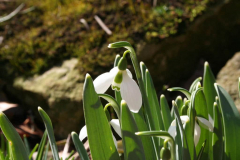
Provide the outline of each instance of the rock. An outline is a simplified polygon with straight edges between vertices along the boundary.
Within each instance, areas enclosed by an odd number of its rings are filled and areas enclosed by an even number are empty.
[[[145,63],[149,69],[158,90],[161,90],[163,83],[171,87],[177,85],[182,84],[194,73],[197,66],[201,61],[208,61],[214,73],[216,74],[226,62],[226,61],[232,57],[234,53],[240,50],[240,29],[240,11],[239,13],[240,4],[240,0],[230,0],[227,2],[219,1],[217,5],[208,7],[208,9],[203,15],[199,17],[191,24],[183,30],[179,30],[178,35],[167,38],[156,44],[140,43],[136,48],[139,59]]]
[[[217,83],[221,85],[230,95],[234,101],[239,111],[240,111],[240,101],[238,87],[238,80],[240,76],[240,52],[238,52],[232,57],[220,71],[217,76]]]
[[[57,67],[54,67],[41,75],[37,75],[31,78],[26,79],[22,78],[18,78],[14,80],[13,87],[7,84],[6,91],[7,93],[34,111],[35,115],[37,115],[39,120],[41,120],[36,107],[40,106],[47,112],[51,119],[54,129],[55,135],[60,138],[66,138],[68,134],[72,131],[79,132],[81,125],[83,125],[84,119],[82,107],[82,92],[84,76],[80,74],[78,70],[74,67],[77,65],[78,61],[77,59],[71,59],[63,62],[61,66]]]

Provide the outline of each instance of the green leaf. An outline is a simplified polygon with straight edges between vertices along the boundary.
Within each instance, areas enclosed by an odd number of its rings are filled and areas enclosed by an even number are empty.
[[[176,105],[177,103],[179,113],[180,113],[183,106],[183,101],[181,96],[177,96],[176,100],[175,101]]]
[[[209,133],[210,135],[212,134],[208,132],[210,131],[204,128],[200,125],[201,132],[199,141],[196,147],[196,153],[197,151],[198,155],[202,148],[202,144],[206,141],[205,145],[205,149],[202,154],[201,159],[204,160],[208,159],[208,158],[211,153],[208,152],[212,149],[210,148],[212,148],[211,145],[209,146],[209,142],[211,144],[211,141],[209,139]],[[194,105],[195,103],[195,108],[197,115],[198,116],[204,118],[208,120],[208,112],[207,103],[204,94],[202,90],[200,90],[197,94],[196,92],[195,100]]]
[[[106,94],[98,94],[98,96],[104,99],[109,102],[114,109],[118,117],[119,119],[120,117],[120,108],[117,101],[111,96]]]
[[[30,154],[30,150],[28,141],[25,134],[23,136],[24,143],[26,147],[27,152],[28,156]]]
[[[239,159],[240,155],[239,149],[240,147],[240,116],[238,111],[233,101],[230,96],[222,87],[215,83],[215,88],[217,92],[219,99],[220,103],[220,107],[223,119],[224,137],[225,151],[224,149],[225,154],[224,156],[225,160],[228,160]]]
[[[53,126],[52,128],[52,123],[49,116],[47,114],[41,107],[38,107],[38,111],[41,117],[42,118],[45,125],[46,130],[48,135],[48,137],[52,151],[54,160],[60,160],[59,157],[58,151],[54,135]]]
[[[148,157],[148,159],[153,159],[151,160],[158,159],[157,156],[158,158],[157,152],[158,152],[160,151],[156,151],[154,146],[152,137],[148,137],[142,136],[140,137],[142,142],[145,155],[145,157]],[[137,123],[136,124],[139,132],[140,131],[148,131],[149,129],[145,121],[143,114],[143,108],[141,108],[138,113],[132,113],[132,114],[134,118]]]
[[[49,149],[49,142],[48,140],[45,151],[44,152],[43,160],[47,160],[48,153]]]
[[[47,132],[46,129],[42,137],[38,150],[36,160],[42,160],[44,149],[47,137]]]
[[[191,85],[189,91],[191,93],[195,90],[198,83],[199,82],[202,80],[202,77],[200,77],[196,79],[195,80]]]
[[[161,95],[160,100],[160,102],[163,120],[165,130],[169,130],[168,129],[171,124],[171,122],[174,120],[171,118],[170,109],[166,99],[164,95]]]
[[[6,138],[9,143],[9,147],[11,147],[11,149],[12,155],[15,160],[27,160],[28,158],[27,151],[25,146],[21,138],[17,132],[14,127],[6,116],[3,112],[0,112],[0,126],[2,131]]]
[[[121,124],[122,134],[122,138],[124,149],[124,160],[146,160],[143,148],[142,143],[139,137],[135,135],[135,132],[138,132],[138,129],[135,121],[125,101],[123,100],[122,99],[121,106]]]
[[[90,149],[92,155],[92,159],[95,160],[115,160],[119,159],[119,156],[113,141],[113,137],[109,123],[106,116],[99,98],[96,92],[95,91],[93,83],[91,76],[87,73],[85,80],[83,92],[83,105],[85,120],[86,125],[87,129],[88,138]]]
[[[73,141],[76,149],[79,154],[81,160],[89,160],[88,154],[87,153],[82,142],[80,140],[78,135],[76,134],[78,133],[73,132],[71,133],[72,139]]]
[[[190,101],[191,95],[191,93],[187,90],[183,88],[179,87],[175,87],[167,89],[167,90],[171,92],[174,91],[179,91],[183,93],[184,95],[185,93],[185,95]]]
[[[222,119],[221,114],[219,110],[219,108],[216,102],[214,102],[214,130],[212,135],[212,139],[213,155],[213,159],[216,160],[222,160],[223,156],[224,141],[223,140],[223,132]]]
[[[182,152],[182,157],[179,157],[180,160],[182,159],[183,160],[191,160],[189,150],[186,136],[185,132],[183,128],[182,122],[180,118],[179,113],[177,108],[178,108],[175,102],[173,100],[172,105],[173,103],[173,108],[175,115],[177,124],[179,128],[180,133],[182,141],[182,149],[181,154]]]
[[[202,157],[202,155],[206,145],[206,139],[203,144],[202,145],[202,146],[198,154],[197,160],[200,160]]]
[[[194,138],[192,134],[192,130],[190,120],[188,120],[185,125],[185,132],[188,145],[189,151],[191,158],[191,160],[196,160],[196,152],[194,142]],[[187,146],[184,147],[187,148]]]
[[[212,118],[213,116],[213,105],[215,101],[215,98],[217,95],[215,88],[214,89],[215,78],[208,63],[209,62],[205,62],[204,67],[203,85],[203,91],[206,99],[208,111],[208,113]],[[208,156],[210,160],[213,160],[212,146],[210,142],[212,141],[212,136],[210,132],[209,133],[209,140],[207,142],[209,145],[209,152]]]
[[[145,74],[147,69],[146,65],[142,62],[140,62],[140,66],[141,74],[143,79],[143,83],[144,83],[146,89],[146,75]]]
[[[152,106],[149,108],[151,117],[148,118],[151,118],[153,123],[150,123],[151,130],[165,130],[163,124],[162,116],[161,115],[161,110],[158,101],[156,92],[153,84],[152,79],[148,70],[147,69],[145,74],[146,76],[146,86],[147,96],[149,101],[149,105]],[[158,150],[160,150],[163,145],[163,140],[157,137],[154,137],[154,141],[156,146],[158,146],[157,149]]]
[[[39,145],[40,144],[36,144],[32,151],[30,152],[29,156],[29,160],[33,159],[32,158],[33,153],[36,151]]]
[[[208,63],[209,62],[205,62],[204,67],[204,71],[203,86],[203,90],[206,98],[208,110],[208,114],[209,113],[212,118],[213,116],[213,105],[215,101],[215,98],[217,95],[215,88],[214,89],[215,78],[212,72]]]

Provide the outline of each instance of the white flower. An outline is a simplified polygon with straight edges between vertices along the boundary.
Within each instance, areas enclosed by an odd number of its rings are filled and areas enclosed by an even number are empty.
[[[213,127],[212,123],[207,120],[206,119],[201,117],[197,117],[197,120],[202,127],[206,129],[209,129],[209,131],[213,132]],[[194,141],[195,147],[198,143],[200,138],[201,131],[200,126],[196,122],[195,120],[194,136]],[[171,125],[168,130],[169,133],[174,139],[177,133],[176,132],[176,120],[174,120],[171,124]],[[189,117],[185,115],[186,116],[180,116],[180,118],[183,124],[184,129],[185,127],[185,125],[188,120],[189,122]]]
[[[97,77],[94,81],[94,86],[97,93],[104,93],[108,89],[110,85],[112,85],[112,89],[119,90],[120,90],[121,95],[122,99],[126,101],[128,105],[130,110],[135,113],[137,113],[141,107],[142,103],[142,96],[139,88],[136,82],[132,79],[132,75],[130,71],[128,69],[124,70],[119,70],[118,67],[114,67],[110,72],[104,73]],[[114,80],[117,75],[123,76],[119,79],[122,81],[118,82],[114,81]]]
[[[109,122],[117,134],[122,138],[120,125],[119,120],[120,119],[113,119]],[[87,131],[86,124],[81,130],[79,134],[79,138],[81,141],[87,137]],[[114,143],[117,149],[117,143],[116,139],[112,134],[114,142]]]

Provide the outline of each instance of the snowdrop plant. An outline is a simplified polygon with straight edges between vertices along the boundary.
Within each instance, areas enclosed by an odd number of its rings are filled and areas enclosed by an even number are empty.
[[[71,135],[76,149],[82,160],[89,160],[88,154],[84,147],[82,140],[87,137],[89,143],[91,156],[92,160],[117,160],[123,158],[126,160],[226,160],[237,160],[240,156],[239,147],[240,149],[240,115],[233,101],[227,92],[215,82],[214,76],[207,62],[205,64],[203,78],[199,77],[192,83],[190,88],[186,89],[178,87],[169,88],[168,91],[173,92],[182,92],[185,96],[184,100],[179,96],[174,100],[172,100],[171,107],[163,94],[158,99],[150,73],[146,66],[143,62],[138,62],[134,48],[127,42],[117,42],[109,45],[108,48],[125,48],[126,50],[122,56],[117,55],[113,67],[110,72],[104,73],[97,77],[94,81],[89,74],[86,75],[83,90],[83,107],[86,125],[82,128],[79,135],[73,131]],[[0,126],[7,140],[8,146],[8,151],[6,155],[0,149],[0,159],[15,160],[22,160],[31,159],[31,155],[12,125],[4,114],[0,112]],[[51,148],[54,160],[60,160],[53,132],[53,126],[49,117],[45,111],[39,107],[38,110],[42,118],[46,128],[44,136],[39,146],[37,160],[46,159],[48,149],[44,149],[47,137],[48,135],[48,144]],[[130,56],[135,73],[137,82],[134,80],[132,74],[127,68],[127,56]],[[122,152],[116,144],[114,136],[118,133],[119,143],[122,143],[123,155],[119,156]],[[118,119],[111,119],[108,110],[112,106]],[[111,85],[115,93],[114,97],[105,93]],[[105,99],[107,103],[104,108],[101,99]],[[236,87],[240,88],[240,79]]]

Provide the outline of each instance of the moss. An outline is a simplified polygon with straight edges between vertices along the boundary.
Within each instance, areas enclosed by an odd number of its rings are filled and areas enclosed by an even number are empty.
[[[4,41],[0,48],[0,63],[2,62],[10,64],[9,74],[30,76],[34,74],[38,74],[57,64],[61,63],[65,59],[72,57],[78,57],[79,61],[79,69],[81,73],[90,72],[95,75],[98,74],[99,68],[108,68],[112,65],[115,55],[121,50],[113,50],[107,49],[107,44],[115,41],[126,40],[133,44],[143,40],[150,43],[155,42],[159,42],[165,38],[178,33],[179,24],[184,23],[188,24],[205,11],[208,0],[202,0],[198,1],[188,0],[183,3],[160,4],[156,7],[152,8],[151,4],[143,1],[137,2],[131,0],[105,3],[98,1],[90,2],[74,0],[41,0],[43,1],[27,0],[25,9],[35,5],[35,10],[26,14],[20,14],[9,21],[0,24],[0,34],[4,36]],[[113,35],[109,36],[103,31],[94,19],[94,15],[98,15],[113,32]],[[84,18],[90,26],[90,30],[87,30],[79,21],[80,18]],[[9,11],[14,9],[20,2],[13,2]]]

